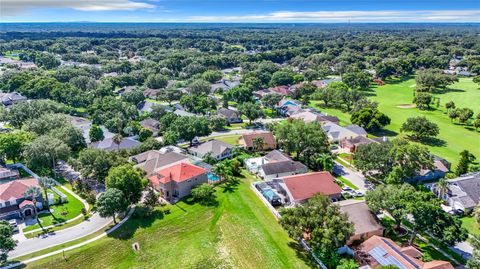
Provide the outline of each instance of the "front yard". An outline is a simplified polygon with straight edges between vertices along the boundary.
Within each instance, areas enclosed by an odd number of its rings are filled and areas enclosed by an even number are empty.
[[[480,225],[473,216],[466,216],[461,218],[462,224],[463,227],[471,234],[475,235],[480,236]]]
[[[62,190],[61,188],[57,187],[58,191],[59,190],[67,196],[68,202],[66,203],[55,205],[50,206],[51,213],[40,213],[39,218],[43,226],[48,226],[64,222],[68,220],[72,219],[81,214],[81,212],[84,207],[83,203],[79,200],[68,193]],[[40,225],[36,224],[34,225],[30,225],[23,229],[23,232],[28,232],[40,228]]]
[[[214,139],[224,142],[228,144],[234,145],[238,145],[238,141],[241,136],[242,135],[233,134],[232,135],[228,135],[222,136],[214,137]]]
[[[175,205],[157,208],[156,217],[140,219],[131,219],[109,236],[77,249],[65,253],[67,261],[60,254],[28,265],[33,268],[145,268],[154,266],[164,268],[309,268],[307,260],[303,253],[295,250],[296,245],[289,237],[273,216],[252,191],[249,185],[254,179],[245,172],[238,186],[231,187],[217,186],[216,191],[218,205],[208,207],[186,201],[182,201]],[[138,241],[141,250],[134,252],[131,245]],[[163,214],[164,210],[169,208],[170,214]]]

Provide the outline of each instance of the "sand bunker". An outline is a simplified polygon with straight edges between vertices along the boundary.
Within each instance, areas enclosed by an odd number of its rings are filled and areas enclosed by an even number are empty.
[[[414,104],[401,104],[396,106],[398,107],[396,108],[414,108],[417,106]]]

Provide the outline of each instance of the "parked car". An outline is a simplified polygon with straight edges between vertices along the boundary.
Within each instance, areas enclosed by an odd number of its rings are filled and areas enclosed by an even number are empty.
[[[452,215],[462,216],[464,215],[464,211],[461,209],[454,209],[447,212]]]
[[[365,194],[363,191],[357,190],[352,191],[355,193],[355,197],[363,197]]]
[[[16,219],[11,219],[10,221],[9,219],[9,223],[13,230],[13,232],[17,232],[19,231],[18,224]]]

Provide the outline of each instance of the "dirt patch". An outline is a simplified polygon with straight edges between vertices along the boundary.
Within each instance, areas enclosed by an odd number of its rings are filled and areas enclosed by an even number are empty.
[[[414,104],[401,104],[396,106],[398,108],[414,108],[417,106]]]

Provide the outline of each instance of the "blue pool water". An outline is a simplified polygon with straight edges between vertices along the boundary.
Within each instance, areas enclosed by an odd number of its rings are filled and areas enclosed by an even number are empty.
[[[218,177],[218,176],[211,173],[209,173],[207,174],[208,180],[213,181],[217,181],[221,179]]]
[[[267,190],[262,193],[264,197],[268,199],[269,200],[276,196],[275,192],[272,190]]]

